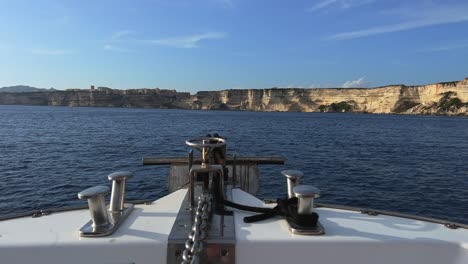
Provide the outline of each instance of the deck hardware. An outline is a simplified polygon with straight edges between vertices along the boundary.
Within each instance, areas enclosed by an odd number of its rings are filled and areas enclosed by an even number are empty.
[[[444,224],[444,226],[450,229],[458,229],[460,226],[456,224],[451,223],[448,223]]]
[[[201,151],[202,155],[202,166],[207,164],[208,163],[210,158],[209,156],[210,152],[213,148],[225,146],[227,141],[223,138],[217,137],[200,137],[198,138],[190,139],[185,142],[188,146],[192,147]]]
[[[314,203],[314,199],[320,197],[320,190],[312,186],[308,185],[300,185],[293,188],[294,195],[298,198],[298,207],[297,205],[298,214],[302,215],[307,214],[311,214],[313,213]]]
[[[207,196],[203,195],[198,197],[198,201],[193,223],[192,230],[189,234],[187,239],[185,243],[185,248],[182,254],[183,263],[199,263],[199,258],[198,254],[202,249],[203,246],[201,241],[205,238],[206,234],[206,230],[208,225],[209,215],[210,210],[211,212],[211,199]]]
[[[49,215],[53,212],[50,210],[40,210],[40,212],[42,216]]]
[[[35,218],[40,217],[47,215],[49,215],[53,212],[50,210],[39,210],[41,211],[37,211],[33,212],[31,216],[33,217],[31,218]]]
[[[192,166],[190,169],[190,173],[189,180],[190,184],[189,189],[189,206],[192,210],[195,206],[195,183],[197,174],[202,173],[207,173],[210,175],[216,174],[220,177],[219,184],[220,191],[221,195],[224,195],[224,171],[223,166],[214,164],[213,159],[213,155],[212,150],[218,147],[222,147],[226,145],[226,140],[222,138],[218,137],[200,137],[192,139],[186,141],[187,145],[200,151],[202,156],[201,165],[197,166]]]
[[[197,206],[192,210],[185,210],[188,206],[188,191],[183,201],[171,231],[168,238],[167,257],[167,263],[205,263],[209,264],[218,263],[235,263],[235,233],[234,216],[227,211],[226,214],[219,214],[215,212],[216,202],[211,194],[203,192],[201,186],[196,187]],[[227,199],[232,199],[232,186],[227,184],[226,189]],[[197,197],[205,197],[205,206],[201,205],[201,213],[198,209],[198,202],[201,200]],[[198,253],[191,255],[191,251],[186,251],[188,245],[195,250],[198,248]],[[193,232],[193,227],[198,225],[200,222],[200,230],[204,232]],[[193,239],[198,240],[200,243],[192,243]],[[229,252],[225,255],[221,254],[223,252]]]
[[[106,209],[105,201],[105,197],[110,191],[109,187],[105,186],[96,186],[87,189],[77,194],[79,199],[87,199],[90,212],[91,215],[92,227],[97,228],[107,226],[110,224],[108,219],[108,215]]]
[[[301,171],[295,170],[285,170],[281,172],[286,178],[287,180],[287,186],[288,198],[292,198],[296,196],[295,195],[293,189],[294,187],[299,185],[300,181],[300,177],[301,179],[303,177],[303,173]]]
[[[371,216],[375,216],[379,215],[379,213],[375,211],[371,210],[369,210],[363,209],[365,210],[360,210],[360,213],[365,214]]]
[[[112,189],[110,202],[109,211],[114,212],[120,212],[124,210],[125,191],[127,178],[128,179],[134,177],[134,175],[130,172],[123,171],[119,172],[115,172],[109,175],[108,174],[108,179],[112,181]]]
[[[239,188],[255,196],[259,190],[259,166],[267,164],[285,164],[286,158],[279,156],[264,156],[260,157],[246,156],[239,157],[237,154],[234,159],[234,155],[225,156],[224,166],[229,169],[229,179],[225,184],[235,184],[235,188]],[[143,165],[169,165],[170,167],[168,182],[168,189],[169,193],[183,189],[188,187],[190,182],[189,177],[190,164],[197,165],[201,165],[201,157],[197,156],[193,157],[193,161],[186,155],[182,157],[147,157],[143,158]],[[224,173],[226,177],[226,168]],[[248,173],[248,177],[244,175]]]
[[[188,153],[188,165],[189,171],[190,171],[192,167],[194,162],[194,158],[193,149],[191,149]]]
[[[39,211],[35,212],[32,213],[32,218],[37,218],[42,216],[42,213]]]
[[[218,173],[220,179],[218,188],[220,189],[220,193],[224,195],[224,171],[222,166],[220,165],[213,165],[199,166],[197,165],[192,167],[190,171],[190,181],[189,198],[189,202],[190,208],[194,208],[195,204],[194,194],[195,184],[197,174],[202,173],[209,173],[210,175]]]
[[[299,185],[293,188],[294,196],[297,197],[297,214],[306,217],[310,217],[314,218],[314,214],[316,214],[314,211],[314,199],[320,197],[320,190],[312,186],[306,185]],[[300,225],[292,218],[286,218],[289,225],[289,229],[293,234],[302,235],[321,235],[325,234],[324,228],[318,219],[316,220],[316,224],[308,225]]]
[[[249,164],[255,164],[259,165],[270,164],[284,165],[287,158],[280,156],[243,156],[239,157],[237,154],[236,161],[237,166]],[[143,165],[165,165],[182,164],[184,165],[188,163],[187,157],[179,157],[170,156],[166,157],[145,157],[141,160]],[[233,156],[226,158],[225,165],[232,165],[234,162]],[[195,157],[192,164],[201,164],[201,157]]]
[[[116,231],[120,225],[128,216],[133,211],[134,205],[132,204],[124,204],[125,183],[121,185],[126,179],[134,176],[130,173],[121,172],[109,175],[109,180],[120,181],[117,185],[116,193],[113,197],[114,201],[114,211],[111,205],[107,209],[105,202],[105,196],[110,192],[110,188],[106,186],[98,186],[89,188],[77,194],[79,199],[87,199],[89,208],[91,215],[91,220],[89,221],[79,230],[80,236],[85,237],[101,237],[110,235]]]

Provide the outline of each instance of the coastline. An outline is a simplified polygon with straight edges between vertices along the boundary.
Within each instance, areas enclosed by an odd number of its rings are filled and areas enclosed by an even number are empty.
[[[75,89],[34,92],[0,92],[0,105],[28,105],[51,106],[88,107],[113,107],[138,108],[209,110],[245,111],[268,112],[327,112],[342,113],[386,114],[444,115],[468,116],[468,77],[464,80],[458,81],[416,86],[395,85],[371,88],[318,88],[308,89],[296,88],[236,89],[217,91],[201,91],[194,94],[172,90],[154,89],[143,89],[119,90],[107,88]]]

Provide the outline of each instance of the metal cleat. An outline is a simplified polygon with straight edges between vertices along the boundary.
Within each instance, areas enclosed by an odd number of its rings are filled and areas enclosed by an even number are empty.
[[[109,175],[108,174],[108,179],[112,181],[112,187],[111,198],[110,202],[109,211],[114,212],[120,212],[124,210],[125,191],[127,178],[128,179],[134,177],[134,175],[130,172],[124,171],[120,171],[122,172],[115,172]]]
[[[90,212],[91,216],[91,220],[92,224],[91,225],[93,229],[99,229],[104,228],[110,225],[110,223],[108,219],[108,215],[106,209],[105,201],[105,197],[110,191],[109,187],[105,186],[96,186],[87,189],[77,194],[79,199],[87,199]]]
[[[303,176],[303,174],[301,171],[295,170],[285,170],[281,172],[286,178],[287,180],[287,186],[288,198],[292,198],[296,196],[295,195],[293,189],[294,187],[298,186],[300,182],[300,178],[304,177]]]
[[[320,190],[312,186],[308,185],[300,185],[293,188],[293,190],[295,195],[298,199],[297,211],[299,215],[306,215],[311,214],[313,213],[314,203],[314,199],[320,197]]]
[[[314,211],[314,199],[320,197],[320,190],[312,186],[308,185],[298,185],[293,188],[293,192],[295,197],[297,197],[297,216],[287,218],[287,223],[288,221],[290,231],[294,234],[301,235],[323,235],[325,231],[318,218],[319,216]]]
[[[129,172],[116,172],[108,175],[109,180],[113,181],[111,201],[108,209],[106,206],[105,201],[105,197],[110,191],[109,187],[105,186],[98,186],[89,188],[77,194],[79,199],[87,199],[91,216],[91,220],[87,223],[79,230],[80,236],[85,237],[97,237],[108,236],[115,232],[123,221],[124,221],[133,210],[134,206],[133,204],[124,204],[125,196],[126,179],[133,177],[133,174]]]

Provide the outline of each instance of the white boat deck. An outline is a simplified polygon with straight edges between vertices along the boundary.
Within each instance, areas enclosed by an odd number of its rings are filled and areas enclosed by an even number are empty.
[[[289,232],[287,222],[279,218],[248,224],[243,223],[243,217],[251,214],[239,211],[235,213],[236,235],[236,263],[251,263],[254,258],[256,264],[265,263],[316,263],[328,264],[337,263],[357,264],[370,263],[388,264],[403,263],[414,264],[418,263],[425,264],[434,263],[447,264],[458,263],[456,264],[468,263],[468,229],[449,229],[442,225],[414,220],[383,215],[375,216],[367,216],[358,212],[333,209],[320,208],[316,209],[320,216],[320,221],[324,227],[326,234],[319,236],[307,236],[295,235]],[[237,203],[255,206],[263,206],[263,202],[245,192],[235,189],[233,193],[233,198]]]
[[[321,222],[327,234],[320,236],[302,236],[290,234],[285,220],[277,218],[250,224],[243,223],[243,217],[252,214],[239,211],[235,211],[236,239],[236,263],[345,263],[349,264],[380,263],[386,264],[405,263],[421,263],[468,264],[468,229],[450,229],[439,224],[382,215],[370,216],[351,211],[333,209],[317,208]],[[167,240],[181,203],[188,190],[183,189],[162,198],[149,205],[137,205],[132,213],[114,234],[108,237],[94,238],[81,238],[77,230],[90,219],[88,209],[57,213],[37,218],[25,217],[0,222],[0,263],[46,263],[95,264],[166,263]],[[255,206],[265,206],[262,201],[238,189],[234,189],[232,194],[234,202]]]
[[[37,218],[28,217],[3,221],[0,222],[0,263],[10,264],[31,263],[68,264],[97,264],[166,263],[166,252],[167,240],[182,202],[188,190],[184,189],[173,193],[158,200],[149,205],[137,205],[133,211],[115,233],[110,236],[90,238],[79,237],[78,229],[90,220],[89,209],[57,213]]]

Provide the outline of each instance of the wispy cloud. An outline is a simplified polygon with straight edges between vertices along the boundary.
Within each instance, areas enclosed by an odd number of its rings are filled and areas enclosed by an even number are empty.
[[[226,8],[230,9],[234,9],[236,7],[233,0],[213,0],[213,1],[222,5]]]
[[[351,8],[368,4],[375,2],[375,0],[322,0],[311,7],[307,9],[307,11],[312,12],[318,11],[330,8],[350,9]]]
[[[311,12],[323,9],[324,8],[328,7],[336,3],[338,1],[336,0],[325,0],[317,3],[313,6],[307,9],[307,11],[311,11]]]
[[[369,85],[369,84],[365,79],[365,77],[362,77],[355,80],[346,81],[342,86],[344,88],[357,88],[368,87]]]
[[[456,44],[451,44],[434,47],[420,50],[420,52],[440,52],[453,50],[458,49],[468,48],[468,43],[460,43]]]
[[[199,34],[180,37],[172,38],[168,38],[153,40],[149,41],[154,44],[173,47],[180,48],[193,48],[198,47],[199,42],[206,40],[215,39],[222,39],[228,36],[226,35],[228,34],[221,32],[209,32],[207,33]]]
[[[468,21],[468,5],[450,6],[439,6],[433,5],[428,8],[420,8],[412,10],[397,11],[400,15],[410,17],[408,21],[398,23],[368,28],[360,30],[338,33],[325,38],[327,39],[334,40],[344,40],[365,37],[375,35],[409,30],[431,26],[463,22]]]
[[[31,49],[30,52],[37,55],[57,56],[60,56],[70,54],[71,52],[67,50],[59,49]]]
[[[185,0],[176,0],[178,1],[172,0],[146,0],[161,7],[169,7],[182,8],[186,8],[192,6],[192,2],[194,2],[195,1]]]
[[[133,50],[112,45],[104,45],[103,48],[104,50],[109,51],[125,53],[133,52]]]
[[[134,31],[130,30],[121,30],[116,32],[115,33],[111,35],[113,36],[111,38],[114,40],[118,40],[126,37],[130,35],[134,34]]]

